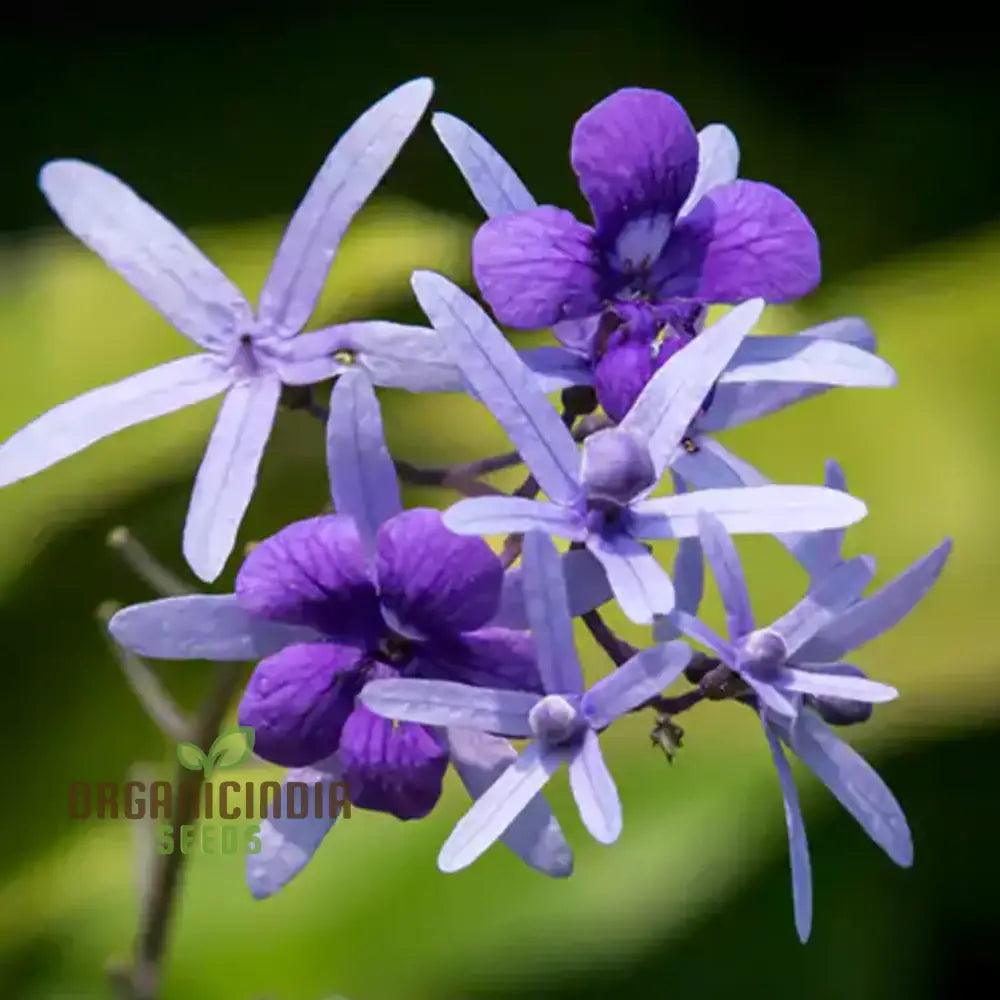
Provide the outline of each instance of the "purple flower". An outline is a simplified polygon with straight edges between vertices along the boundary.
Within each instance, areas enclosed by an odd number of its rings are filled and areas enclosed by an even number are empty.
[[[871,598],[859,598],[875,572],[872,557],[830,561],[828,571],[814,578],[806,597],[765,629],[756,627],[738,554],[721,521],[705,512],[700,517],[700,541],[718,585],[725,609],[729,638],[725,641],[695,618],[696,610],[675,610],[665,628],[656,628],[658,638],[673,638],[677,629],[709,648],[723,665],[701,683],[710,685],[729,684],[734,674],[747,686],[744,698],[758,710],[781,783],[789,835],[796,926],[803,942],[811,927],[812,893],[807,841],[794,783],[780,743],[784,742],[811,768],[891,859],[903,867],[912,864],[912,840],[901,808],[876,773],[848,745],[840,741],[817,715],[838,710],[850,715],[856,708],[890,700],[898,695],[894,688],[867,679],[859,669],[841,661],[846,654],[895,625],[928,590],[942,569],[951,545],[947,541]]]
[[[547,392],[573,384],[593,384],[604,411],[614,420],[621,420],[653,373],[700,332],[706,310],[685,300],[666,300],[653,305],[641,298],[617,301],[602,316],[556,321],[554,331],[563,347],[545,347],[521,352],[527,364],[538,373]],[[865,323],[853,317],[806,329],[796,337],[748,337],[720,379],[719,388],[730,388],[716,404],[707,405],[706,420],[717,429],[766,413],[832,386],[883,387],[896,383],[892,369],[874,355],[874,341]],[[434,128],[489,218],[537,209],[536,203],[514,170],[480,134],[454,116],[438,113],[431,118]],[[708,192],[736,181],[739,153],[735,138],[726,126],[713,123],[698,133],[699,162],[696,180],[677,218],[686,217]]]
[[[434,327],[446,337],[454,360],[477,397],[486,404],[518,449],[550,502],[514,497],[487,497],[460,501],[445,512],[445,525],[465,535],[538,530],[584,544],[603,566],[611,587],[627,616],[642,624],[674,607],[672,582],[640,540],[689,537],[698,534],[697,512],[702,509],[716,512],[731,532],[750,533],[822,529],[852,523],[865,515],[863,503],[840,492],[813,486],[774,486],[700,491],[650,499],[648,495],[658,483],[704,399],[764,305],[759,301],[740,305],[674,357],[657,374],[619,427],[599,432],[585,440],[582,458],[572,437],[517,354],[481,308],[452,283],[431,272],[415,272],[411,283]]]
[[[571,788],[585,826],[600,843],[615,842],[622,829],[621,803],[599,747],[598,733],[622,715],[633,710],[674,682],[692,655],[686,643],[673,642],[642,651],[585,692],[581,666],[577,657],[559,558],[550,540],[534,531],[526,537],[524,550],[526,606],[537,651],[544,693],[481,688],[452,682],[402,679],[372,680],[361,692],[361,702],[385,718],[428,725],[469,728],[532,740],[517,758],[477,800],[442,847],[437,863],[444,872],[456,871],[474,862],[519,816],[562,764],[568,765]]]
[[[378,406],[371,383],[361,371],[340,375],[332,392],[328,432],[328,458],[336,514],[294,523],[254,548],[238,574],[235,595],[172,598],[126,609],[112,619],[111,630],[120,643],[138,652],[163,658],[260,659],[239,707],[239,720],[255,729],[255,750],[266,759],[293,768],[287,780],[349,782],[353,805],[412,819],[425,815],[436,804],[447,763],[453,762],[467,788],[477,795],[514,752],[505,741],[413,724],[394,726],[357,702],[358,691],[371,678],[424,677],[523,690],[541,689],[531,641],[525,634],[489,625],[500,603],[503,572],[498,558],[482,540],[460,537],[443,526],[439,511],[421,509],[402,511],[394,469],[384,441]],[[256,895],[268,895],[300,871],[333,823],[330,819],[272,821],[264,825],[262,853],[248,860],[249,883]],[[572,859],[552,815],[538,805],[510,830],[505,842],[527,862],[551,875],[567,875]]]
[[[386,172],[426,108],[432,92],[431,80],[421,79],[404,84],[367,110],[333,147],[287,228],[254,311],[240,292],[179,230],[113,175],[73,159],[49,162],[40,173],[41,188],[63,223],[203,351],[91,391],[53,409],[15,434],[0,448],[0,486],[34,474],[117,431],[223,393],[225,397],[196,480],[184,530],[183,553],[195,573],[206,582],[216,579],[230,554],[256,482],[258,467],[274,420],[282,384],[301,385],[325,380],[353,363],[365,368],[377,383],[414,389],[455,388],[455,372],[443,361],[436,336],[424,329],[385,322],[349,323],[297,337],[310,317],[341,239],[350,222]]]

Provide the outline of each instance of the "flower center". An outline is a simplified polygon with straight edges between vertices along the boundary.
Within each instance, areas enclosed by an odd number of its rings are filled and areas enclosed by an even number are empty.
[[[260,363],[256,353],[252,336],[248,333],[244,333],[240,337],[234,354],[231,363],[239,377],[249,378],[258,375],[260,371]]]
[[[780,635],[768,629],[761,629],[752,632],[739,642],[737,649],[737,665],[740,672],[752,674],[755,679],[765,681],[772,679],[787,660],[787,649]]]
[[[673,221],[670,215],[659,213],[651,213],[630,221],[622,228],[615,242],[611,255],[611,261],[616,270],[626,276],[644,275],[652,266],[660,256],[671,234]]]
[[[625,505],[644,490],[655,484],[657,474],[646,444],[628,432],[615,427],[593,433],[584,441],[581,471],[582,482],[590,500],[596,501],[599,508],[608,505]]]
[[[416,644],[411,640],[388,630],[386,635],[379,643],[375,652],[377,660],[396,669],[402,669],[412,660],[416,650]]]
[[[529,725],[534,736],[546,745],[555,746],[564,745],[572,740],[583,730],[585,723],[577,708],[561,695],[547,695],[534,705],[529,714]]]

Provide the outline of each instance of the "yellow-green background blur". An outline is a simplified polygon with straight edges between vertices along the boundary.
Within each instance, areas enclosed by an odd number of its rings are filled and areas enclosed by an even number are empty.
[[[632,717],[609,732],[605,746],[624,803],[625,831],[613,848],[591,842],[576,817],[563,776],[550,796],[577,854],[570,881],[546,881],[498,847],[462,874],[437,872],[435,853],[467,802],[453,778],[432,817],[412,824],[361,812],[335,829],[305,873],[272,901],[254,902],[243,884],[242,858],[195,858],[187,873],[166,965],[164,996],[176,1000],[272,1000],[643,997],[874,1000],[968,995],[999,976],[997,826],[1000,762],[1000,659],[996,647],[1000,401],[1000,206],[994,70],[986,41],[863,37],[831,25],[802,34],[766,11],[751,25],[639,3],[608,16],[536,10],[529,22],[503,12],[450,18],[426,10],[254,16],[180,6],[171,22],[121,25],[106,16],[10,31],[0,44],[5,139],[0,190],[0,439],[71,395],[189,351],[191,346],[106,267],[58,227],[35,186],[35,171],[50,156],[81,156],[120,174],[191,235],[252,296],[259,287],[283,225],[330,145],[363,107],[402,80],[427,73],[439,82],[433,106],[465,116],[503,150],[538,198],[584,211],[566,159],[575,116],[619,85],[659,86],[683,101],[697,125],[726,120],[741,139],[744,175],[784,187],[814,220],[824,246],[825,284],[803,303],[766,313],[765,330],[788,331],[848,313],[867,317],[901,382],[893,391],[835,391],[724,438],[776,481],[819,482],[826,457],[837,457],[871,513],[849,536],[849,550],[875,554],[882,583],[950,534],[956,549],[939,585],[908,621],[856,656],[859,664],[903,693],[850,738],[874,761],[905,807],[916,837],[916,868],[897,871],[813,778],[798,768],[815,869],[816,915],[812,942],[801,948],[793,931],[782,807],[768,753],[750,712],[707,704],[685,716],[686,745],[672,767],[648,742],[649,718]],[[122,781],[137,760],[167,770],[175,750],[144,717],[104,647],[93,611],[107,597],[126,602],[152,597],[103,545],[108,529],[124,523],[179,572],[182,517],[216,402],[123,433],[0,495],[0,751],[0,998],[106,997],[105,962],[127,954],[136,922],[136,824],[68,820],[69,781]],[[426,123],[344,242],[313,325],[351,318],[419,319],[406,282],[413,267],[429,267],[468,283],[468,245],[478,211]],[[318,511],[327,500],[321,426],[300,412],[281,413],[240,545]],[[467,459],[506,448],[497,426],[469,399],[381,394],[393,453],[426,464]],[[743,543],[757,615],[765,620],[798,598],[805,580],[775,542]],[[162,664],[162,677],[188,707],[207,690],[212,664]],[[408,503],[446,505],[453,495],[410,490]],[[591,674],[607,666],[581,634]]]

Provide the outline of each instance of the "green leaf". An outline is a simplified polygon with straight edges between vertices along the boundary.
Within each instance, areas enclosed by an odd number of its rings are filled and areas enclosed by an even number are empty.
[[[191,770],[196,771],[206,769],[209,762],[207,757],[199,747],[192,743],[180,743],[177,747],[177,757],[182,766]]]
[[[254,743],[254,730],[248,726],[238,726],[226,731],[219,735],[213,743],[208,755],[213,768],[231,768],[237,766],[250,757]]]

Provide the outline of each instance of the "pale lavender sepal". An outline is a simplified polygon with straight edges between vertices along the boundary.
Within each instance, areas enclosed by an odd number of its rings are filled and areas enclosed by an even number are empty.
[[[695,182],[686,200],[677,214],[679,219],[689,214],[701,199],[711,190],[736,179],[738,175],[739,161],[739,147],[735,135],[727,126],[719,123],[713,123],[698,131],[698,168]]]
[[[671,642],[643,649],[618,668],[600,679],[585,694],[581,702],[581,711],[594,729],[602,729],[619,717],[631,711],[669,687],[681,674],[691,659],[691,648],[684,642]]]
[[[670,616],[681,633],[704,646],[722,661],[731,666],[736,663],[736,654],[732,645],[691,614],[676,607]]]
[[[581,541],[587,535],[583,518],[571,510],[555,504],[520,497],[490,496],[470,498],[458,501],[443,513],[444,523],[451,530],[460,534],[496,534],[540,531],[573,541]]]
[[[14,434],[0,446],[0,486],[5,486],[35,474],[121,430],[208,399],[225,391],[232,382],[232,375],[210,355],[202,354],[178,359],[85,393],[53,408]]]
[[[789,734],[781,734],[791,748],[828,788],[841,804],[898,866],[909,867],[913,862],[913,846],[911,834],[902,809],[884,782],[875,771],[856,751],[843,741],[812,711],[801,712]]]
[[[477,303],[451,282],[434,272],[416,271],[410,279],[414,292],[435,328],[446,338],[455,360],[478,398],[489,407],[490,412],[507,433],[545,493],[555,502],[571,504],[580,496],[578,448],[571,435],[545,396],[531,371],[520,359],[516,351]]]
[[[645,387],[619,426],[647,443],[657,473],[661,475],[675,450],[704,403],[706,397],[743,339],[760,317],[765,303],[758,299],[739,305],[693,340],[684,350],[678,352],[664,364]]]
[[[394,465],[384,438],[382,417],[374,390],[363,372],[352,370],[339,377],[331,394],[327,431],[327,463],[336,513],[351,517],[368,552],[374,552],[376,535],[381,524],[400,512],[402,504]]]
[[[420,78],[401,85],[366,110],[334,145],[307,191],[285,231],[260,296],[258,314],[260,322],[280,337],[289,337],[300,331],[311,315],[340,242],[350,222],[380,182],[425,111],[434,88],[430,79]]]
[[[387,719],[432,726],[470,728],[516,738],[531,737],[532,730],[528,723],[528,714],[538,701],[538,696],[529,692],[511,691],[476,687],[451,681],[398,677],[368,681],[358,698],[370,711]]]
[[[725,611],[728,633],[733,639],[749,634],[754,628],[754,617],[750,597],[742,567],[736,548],[730,536],[718,518],[703,510],[699,515],[699,538],[706,558],[712,569]]]
[[[438,112],[431,117],[432,127],[462,175],[475,198],[488,217],[536,208],[536,202],[514,170],[483,136],[462,120],[450,114]]]
[[[606,536],[592,535],[586,539],[587,548],[602,565],[606,573],[610,586],[624,613],[636,624],[651,624],[656,616],[668,614],[674,606],[675,597],[673,584],[665,571],[643,545],[627,535]]]
[[[77,160],[58,160],[47,163],[38,175],[41,190],[66,227],[119,274],[180,331],[196,343],[210,350],[222,351],[242,333],[249,331],[253,312],[238,288],[176,227],[115,176],[99,168]]]
[[[769,724],[765,720],[764,730],[775,767],[778,773],[783,802],[789,847],[795,925],[800,941],[805,944],[810,934],[812,921],[813,901],[811,865],[807,838],[797,791],[791,770],[780,743]]]
[[[186,560],[200,579],[210,583],[218,577],[234,547],[237,533],[256,485],[259,465],[274,422],[281,391],[281,382],[274,374],[264,373],[233,386],[224,399],[197,476],[184,528],[183,549]]]
[[[260,821],[260,852],[247,854],[246,877],[249,889],[256,899],[268,898],[282,888],[301,871],[312,858],[322,841],[339,817],[317,816],[313,813],[304,818],[268,818]],[[310,803],[314,801],[314,785],[324,785],[323,802],[328,801],[328,786],[343,779],[335,756],[312,766],[287,771],[283,784],[283,788],[290,782],[302,782],[311,787],[307,798]]]
[[[520,351],[519,355],[522,361],[535,373],[538,384],[544,394],[555,392],[569,387],[591,385],[593,381],[593,370],[587,360],[579,354],[563,348],[549,346]]]
[[[569,777],[571,790],[584,825],[594,838],[602,844],[613,844],[620,835],[622,828],[622,808],[616,787],[602,755],[596,731],[589,729],[584,732],[582,743],[575,751],[569,761]]]
[[[564,760],[564,755],[556,751],[544,750],[536,741],[528,744],[514,762],[502,773],[459,821],[439,852],[438,866],[441,871],[449,873],[465,868],[478,858],[505,832],[544,786]]]
[[[781,690],[769,681],[760,681],[751,674],[742,674],[743,678],[759,700],[762,717],[766,719],[779,720],[784,719],[789,720],[793,719],[798,715],[801,702],[801,697],[794,694],[787,694]]]
[[[544,796],[538,793],[525,807],[499,839],[524,862],[539,872],[554,878],[568,877],[573,871],[572,851]],[[446,731],[451,762],[471,797],[476,800],[483,795],[517,757],[517,752],[507,740],[480,731],[454,728]]]
[[[809,569],[810,575],[814,580],[836,568],[842,561],[842,549],[846,532],[843,528],[814,533],[808,541],[808,549],[811,555]],[[848,492],[846,478],[840,464],[829,458],[824,465],[824,485],[830,488]],[[804,538],[800,546],[806,542]]]
[[[174,597],[129,606],[117,612],[107,625],[111,634],[121,645],[138,654],[158,659],[222,661],[250,661],[262,659],[289,645],[320,641],[320,635],[309,628],[262,620],[244,610],[235,595],[206,595],[199,594]]]
[[[765,336],[747,337],[739,346],[729,366],[719,379],[722,384],[767,382],[800,383],[845,387],[889,388],[897,383],[896,373],[888,363],[874,354],[853,345],[825,338],[800,335],[790,336]]]
[[[811,671],[785,667],[781,672],[779,682],[784,689],[798,693],[821,697],[832,697],[874,704],[885,703],[898,697],[899,692],[892,686],[865,678],[823,672],[819,670]]]

